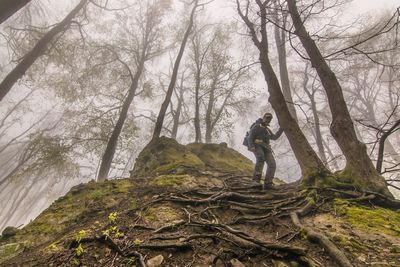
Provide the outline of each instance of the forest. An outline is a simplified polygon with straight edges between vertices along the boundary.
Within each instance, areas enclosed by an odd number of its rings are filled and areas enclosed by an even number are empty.
[[[400,198],[400,27],[400,6],[359,14],[354,0],[174,0],[83,0],[65,1],[43,0],[3,0],[0,6],[0,201],[0,231],[9,226],[22,227],[37,216],[55,200],[67,193],[73,186],[91,181],[98,183],[130,177],[140,154],[147,144],[165,136],[183,144],[225,144],[253,160],[255,156],[242,145],[242,141],[251,124],[266,112],[273,112],[272,129],[284,128],[284,137],[272,143],[277,163],[277,177],[287,183],[298,181],[304,186],[342,188],[344,184],[362,192],[373,192],[392,205]]]

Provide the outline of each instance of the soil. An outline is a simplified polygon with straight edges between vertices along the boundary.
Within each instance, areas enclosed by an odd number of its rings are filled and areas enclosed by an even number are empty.
[[[337,198],[356,200],[347,205],[359,205],[371,208],[376,207],[377,203],[370,200],[356,199],[356,192],[343,192],[320,189],[300,190],[297,184],[278,185],[271,189],[263,190],[259,187],[252,187],[250,177],[208,172],[210,182],[216,179],[221,182],[206,183],[202,174],[202,184],[186,186],[179,181],[179,186],[170,185],[155,185],[149,178],[140,180],[129,179],[133,186],[119,198],[109,205],[104,205],[104,199],[98,198],[86,204],[88,209],[68,225],[45,242],[26,246],[14,256],[0,264],[2,266],[147,266],[148,260],[159,255],[163,256],[162,266],[241,266],[232,264],[236,259],[245,266],[343,266],[319,241],[315,241],[306,231],[307,227],[328,238],[350,262],[352,266],[400,266],[400,233],[391,235],[373,232],[355,226],[348,222],[346,214],[336,202]],[[300,228],[295,225],[292,217],[294,213],[298,215],[304,227]],[[8,244],[3,239],[0,244]]]

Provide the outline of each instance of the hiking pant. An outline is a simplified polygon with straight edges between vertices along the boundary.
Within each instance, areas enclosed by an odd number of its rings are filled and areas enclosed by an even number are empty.
[[[275,174],[276,167],[276,163],[273,154],[271,150],[264,146],[258,145],[255,146],[255,151],[254,153],[256,158],[256,162],[253,175],[253,179],[257,182],[259,182],[261,178],[264,165],[264,162],[268,163],[267,164],[267,169],[264,184],[272,184],[272,180]]]

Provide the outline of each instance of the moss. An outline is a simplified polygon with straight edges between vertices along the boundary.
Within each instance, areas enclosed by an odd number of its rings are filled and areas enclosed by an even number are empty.
[[[89,198],[94,199],[94,200],[100,198],[104,196],[104,192],[103,192],[99,190],[94,190],[96,191],[92,191],[89,196]]]
[[[134,199],[130,201],[129,210],[136,210],[138,208],[138,204],[136,200]]]
[[[382,208],[375,208],[367,207],[349,203],[349,202],[339,199],[335,199],[335,207],[338,212],[338,215],[346,218],[349,223],[353,226],[360,229],[375,233],[383,233],[394,236],[400,236],[400,211],[393,211],[388,209]]]
[[[108,181],[112,183],[112,188],[111,192],[113,193],[120,194],[125,194],[129,192],[129,191],[133,186],[133,185],[129,179],[123,179],[119,180],[116,180]]]
[[[0,263],[3,261],[8,259],[19,253],[19,252],[21,248],[21,244],[19,243],[9,243],[11,244],[7,244],[0,246]]]
[[[351,237],[350,238],[347,236],[340,234],[338,234],[333,237],[333,239],[334,241],[339,244],[343,247],[347,247],[351,249],[352,250],[360,251],[364,251],[367,250],[367,247],[357,240]]]
[[[308,238],[307,231],[305,229],[301,228],[299,233],[300,235],[300,239],[302,240],[306,240],[304,241],[308,240]]]
[[[333,188],[350,189],[354,189],[356,185],[352,183],[347,180],[342,179],[337,176],[327,172],[320,172],[316,171],[318,172],[313,172],[303,176],[301,184],[302,189],[303,188],[313,187],[326,188]]]
[[[193,182],[194,180],[195,179],[188,175],[161,175],[163,176],[156,177],[151,183],[152,185],[161,186],[169,186],[180,187],[186,184]]]
[[[146,220],[155,222],[168,223],[180,219],[180,216],[178,212],[172,208],[168,206],[159,206],[161,207],[156,207],[148,208],[146,211],[144,216]]]
[[[367,249],[366,246],[365,246],[357,240],[353,238],[350,238],[349,241],[350,246],[355,249],[359,251],[365,251]]]
[[[225,172],[235,173],[245,175],[251,175],[254,169],[254,165],[251,160],[250,160],[238,152],[230,148],[225,145],[219,144],[204,144],[195,143],[187,145],[191,152],[197,155],[205,164],[209,169]]]
[[[52,243],[45,248],[44,251],[46,253],[52,253],[60,251],[61,249],[58,243],[57,242],[53,242],[55,243]]]

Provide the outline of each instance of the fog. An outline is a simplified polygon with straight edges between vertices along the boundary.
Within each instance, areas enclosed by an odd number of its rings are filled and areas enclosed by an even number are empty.
[[[97,1],[97,5],[91,4],[75,19],[70,28],[57,36],[45,53],[24,75],[0,103],[0,121],[0,230],[9,225],[21,226],[26,224],[76,184],[95,180],[108,138],[118,119],[118,113],[123,103],[138,65],[138,51],[143,35],[140,22],[148,1]],[[203,98],[200,106],[202,138],[204,142],[206,129],[205,120],[207,107],[213,80],[222,85],[218,89],[211,114],[216,117],[219,107],[224,107],[212,133],[212,143],[224,142],[253,161],[255,156],[241,143],[251,124],[266,112],[275,114],[270,127],[275,132],[279,127],[277,117],[269,103],[265,80],[260,70],[257,51],[237,14],[234,1],[216,0],[203,6],[196,12],[195,29],[199,31],[200,52],[205,52],[208,44],[215,58],[206,58],[201,84]],[[160,27],[154,36],[158,41],[153,44],[154,54],[145,64],[136,95],[129,109],[109,175],[109,179],[127,178],[137,155],[151,138],[155,121],[171,77],[172,68],[189,16],[190,4],[172,0],[171,5],[160,17]],[[375,58],[343,53],[332,59],[330,63],[346,88],[345,94],[354,120],[361,140],[366,143],[372,159],[376,160],[377,149],[375,128],[383,126],[387,119],[391,124],[398,116],[400,86],[397,74],[399,59],[388,52]],[[0,76],[2,80],[49,29],[64,18],[80,1],[37,0],[30,3],[1,25]],[[327,54],[348,46],[349,36],[368,31],[367,22],[381,21],[394,13],[400,4],[400,0],[354,0],[311,18],[307,23]],[[305,63],[298,40],[292,36],[286,43],[288,68],[293,95],[293,103],[299,119],[299,124],[315,150],[317,149],[313,131],[315,124],[307,96],[302,89]],[[176,88],[184,91],[183,111],[176,140],[184,144],[195,142],[195,132],[193,122],[195,93],[194,68],[195,42],[192,33],[180,67]],[[326,100],[315,72],[310,70],[310,87],[315,85],[316,106],[321,117],[321,125],[328,165],[333,172],[345,167],[345,160],[329,131],[331,120]],[[293,182],[301,177],[300,169],[287,139],[283,137],[271,144],[278,165],[276,176],[286,182]],[[389,171],[384,175],[388,179],[399,179],[399,171],[391,171],[398,162],[400,147],[400,135],[398,130],[388,138],[392,150],[387,150],[384,165]],[[179,95],[176,90],[161,135],[170,136]],[[212,73],[218,64],[217,55],[224,64],[220,80],[213,79]],[[234,83],[225,77],[233,78],[244,68],[244,73],[229,96],[227,88]],[[275,40],[271,37],[272,60],[275,70],[279,69]],[[368,43],[372,47],[380,47],[381,42],[391,39],[385,35]],[[370,88],[358,96],[359,88],[369,84]],[[394,186],[391,191],[400,197]],[[375,103],[366,101],[374,96]],[[107,4],[107,9],[98,7]],[[392,51],[399,53],[396,47]],[[352,73],[356,69],[360,72]]]

